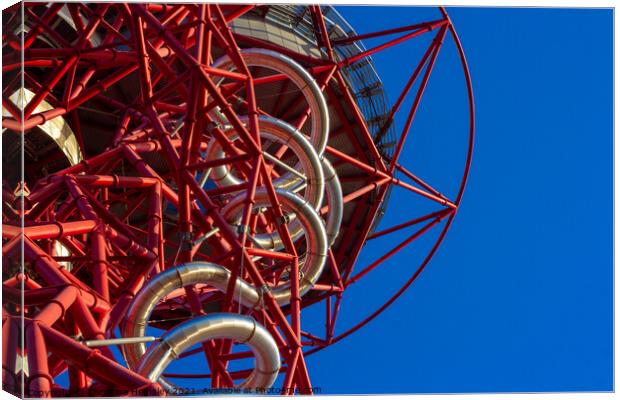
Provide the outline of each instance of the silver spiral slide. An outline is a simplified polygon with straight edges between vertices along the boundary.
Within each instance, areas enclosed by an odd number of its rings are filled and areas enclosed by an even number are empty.
[[[255,66],[271,69],[283,74],[293,82],[302,93],[306,100],[310,108],[311,128],[310,140],[320,157],[322,155],[327,144],[329,129],[329,115],[327,104],[319,86],[311,75],[300,65],[290,58],[280,53],[270,50],[255,48],[241,49],[241,56],[248,67]],[[224,55],[213,63],[212,67],[232,71],[236,68],[228,55]]]
[[[277,160],[268,157],[269,161],[274,162],[286,169],[286,173],[273,181],[275,187],[291,190],[304,179],[307,183],[305,196],[316,208],[322,203],[324,182],[322,166],[318,155],[310,143],[303,134],[284,121],[269,116],[259,116],[259,123],[261,139],[279,143],[288,146],[299,160],[299,164],[294,167],[290,167]],[[235,175],[226,164],[213,168],[211,178],[219,186],[230,186],[245,183]],[[209,144],[205,158],[208,160],[221,159],[226,157],[221,144],[213,138]],[[235,140],[238,136],[233,128],[229,128],[224,132],[228,139]],[[247,117],[239,118],[243,123],[247,125]],[[269,157],[274,157],[264,151],[263,154]],[[301,169],[304,173],[297,172]]]
[[[266,388],[271,386],[277,377],[280,367],[280,361],[278,348],[273,338],[266,329],[259,324],[251,317],[228,313],[216,313],[205,316],[201,316],[187,321],[171,329],[162,336],[158,345],[151,347],[141,360],[137,372],[154,382],[158,380],[169,392],[174,393],[175,388],[160,378],[166,367],[180,354],[194,345],[206,341],[216,339],[232,339],[239,343],[248,344],[256,359],[254,370],[248,378],[237,386],[241,388]]]
[[[319,86],[305,69],[291,59],[276,52],[262,49],[244,49],[240,51],[247,66],[258,66],[274,70],[286,76],[300,89],[310,108],[311,133],[309,138],[286,122],[272,117],[259,116],[260,137],[264,141],[286,146],[296,156],[297,164],[292,167],[263,150],[265,160],[283,169],[284,173],[273,182],[283,211],[291,221],[288,226],[294,245],[304,237],[306,253],[299,260],[299,296],[308,292],[321,276],[327,258],[328,250],[338,235],[343,214],[343,199],[341,185],[334,169],[323,154],[328,139],[329,117],[327,106]],[[125,341],[122,345],[123,355],[129,367],[152,381],[158,381],[173,394],[176,389],[175,385],[162,378],[165,368],[180,354],[196,344],[215,339],[228,339],[247,344],[255,356],[255,366],[250,376],[237,386],[243,388],[270,387],[277,377],[281,365],[279,350],[269,331],[250,316],[230,313],[211,314],[190,319],[170,329],[147,349],[144,340],[149,319],[157,304],[174,291],[189,285],[206,284],[223,292],[227,290],[231,272],[223,266],[206,262],[191,262],[167,269],[149,280],[138,293],[130,306],[121,329]],[[234,299],[251,311],[262,307],[262,296],[267,295],[265,288],[258,288],[238,277],[234,286]],[[246,196],[245,190],[229,194],[221,213],[228,222],[238,227]],[[238,185],[245,182],[236,176],[231,165],[223,165],[204,172],[218,186]],[[250,238],[255,244],[267,250],[278,250],[284,248],[284,243],[277,232],[258,232]],[[290,304],[290,282],[285,278],[268,290],[280,306]],[[209,143],[205,156],[206,161],[227,157],[220,144],[214,139]],[[271,206],[266,188],[258,187],[255,194],[255,207],[260,210]],[[211,115],[221,123],[229,140],[235,140],[237,135],[220,112],[216,109]],[[213,67],[234,71],[234,64],[225,56],[215,62]],[[319,215],[320,209],[327,205],[326,222]],[[241,117],[242,123],[247,124],[247,118]]]

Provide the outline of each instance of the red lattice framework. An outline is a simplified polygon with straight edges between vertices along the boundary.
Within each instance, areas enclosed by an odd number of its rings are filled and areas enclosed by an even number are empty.
[[[68,368],[68,383],[63,395],[95,393],[117,394],[116,390],[160,389],[160,385],[130,369],[111,351],[112,345],[93,347],[87,341],[111,340],[144,283],[163,271],[190,261],[209,261],[231,271],[227,289],[222,291],[203,285],[189,285],[157,306],[158,329],[171,329],[181,320],[215,312],[242,313],[259,320],[276,342],[281,360],[282,387],[311,391],[305,357],[350,335],[390,306],[413,282],[433,256],[451,224],[461,200],[471,160],[474,126],[473,94],[463,51],[447,13],[441,8],[442,19],[336,40],[329,37],[320,6],[308,6],[322,58],[300,53],[267,41],[235,33],[229,25],[236,19],[254,9],[254,5],[101,3],[66,3],[77,38],[68,38],[56,29],[64,3],[25,3],[23,13],[32,25],[23,33],[3,31],[3,128],[27,137],[32,130],[58,118],[64,119],[74,132],[83,160],[16,188],[3,181],[3,379],[5,391],[47,396],[60,387],[53,380]],[[358,149],[348,154],[329,144],[324,151],[336,168],[345,164],[356,169],[355,178],[360,185],[343,196],[344,205],[352,208],[349,226],[343,226],[337,248],[329,248],[323,273],[306,294],[300,296],[299,261],[306,249],[303,241],[291,236],[274,180],[282,173],[277,163],[263,155],[266,144],[261,140],[260,117],[270,114],[259,106],[256,92],[287,78],[282,74],[261,75],[246,65],[240,49],[249,47],[273,50],[301,64],[318,83],[332,112],[339,113],[340,127],[331,127],[330,137],[346,138]],[[456,42],[467,86],[470,122],[466,159],[457,196],[450,200],[398,162],[435,62],[447,34]],[[387,116],[384,128],[373,139],[342,70],[363,58],[423,35],[435,35]],[[444,225],[424,261],[385,304],[354,326],[337,334],[336,328],[340,304],[346,289],[443,221]],[[209,366],[209,374],[166,372],[167,377],[210,379],[212,388],[232,387],[251,373],[251,369],[229,370],[231,360],[254,357],[251,351],[232,352],[233,340],[216,338],[177,356],[183,358],[202,351]],[[371,232],[375,214],[390,187],[399,187],[437,203],[437,210],[381,231]],[[365,241],[413,226],[419,229],[367,267],[354,271],[354,262]],[[106,143],[88,146],[95,139],[79,110],[94,107],[117,116],[120,122]],[[390,157],[380,154],[376,147],[410,92],[414,99],[407,116]],[[225,164],[244,180],[235,186],[208,187],[199,182],[202,172]],[[242,307],[233,292],[237,277],[262,290],[261,307]],[[317,303],[324,304],[324,332],[302,331],[300,310]],[[393,34],[401,36],[342,60],[335,55],[336,47]],[[240,224],[248,229],[235,230],[221,212],[231,195],[245,192]],[[305,100],[300,94],[291,104],[281,104],[276,116],[300,130],[309,123],[310,107],[291,117],[285,110]],[[285,248],[278,250],[260,249],[250,238],[258,232],[279,233]],[[286,280],[291,286],[290,303],[279,305],[269,289]],[[218,108],[238,135],[233,141],[211,117]],[[211,140],[220,144],[228,156],[217,159],[203,158]],[[132,98],[115,94],[115,87],[131,78],[136,89]],[[20,16],[21,4],[3,11],[5,28]],[[23,85],[34,94],[22,104],[9,97]],[[256,190],[266,191],[271,206],[256,210],[255,205]],[[235,70],[212,67],[214,61],[224,54],[231,59]],[[277,157],[286,160],[287,145],[277,148]],[[21,357],[26,357],[27,373],[18,368]],[[318,211],[323,217],[330,212],[327,204]],[[59,45],[43,46],[42,37]],[[63,156],[58,151],[44,164]],[[167,224],[171,213],[178,219]]]

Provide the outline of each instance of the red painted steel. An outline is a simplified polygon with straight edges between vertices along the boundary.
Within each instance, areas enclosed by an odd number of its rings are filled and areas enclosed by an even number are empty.
[[[232,277],[224,294],[196,285],[180,290],[158,306],[152,318],[159,329],[169,329],[185,318],[220,311],[249,313],[269,330],[280,350],[282,387],[307,392],[313,387],[305,357],[350,335],[384,311],[413,283],[435,253],[454,218],[462,198],[472,158],[474,131],[474,106],[471,80],[462,47],[446,11],[441,7],[441,19],[338,39],[330,38],[321,6],[307,6],[316,39],[324,57],[303,54],[267,41],[233,32],[231,22],[257,9],[254,5],[99,3],[25,4],[24,14],[30,23],[28,31],[3,32],[3,108],[2,127],[26,138],[47,122],[64,119],[75,135],[83,160],[28,182],[29,191],[3,184],[3,389],[32,396],[103,394],[163,394],[161,386],[132,371],[108,347],[88,348],[83,340],[114,338],[131,303],[146,281],[160,272],[184,262],[203,260],[225,265]],[[336,167],[354,168],[357,173],[341,177],[341,182],[355,184],[343,197],[350,211],[336,247],[330,248],[323,274],[306,295],[300,295],[300,246],[282,221],[285,217],[274,183],[279,173],[263,152],[259,116],[271,115],[260,104],[259,94],[267,86],[280,84],[271,113],[302,130],[311,112],[301,95],[285,104],[283,100],[291,86],[283,74],[261,75],[245,62],[240,49],[250,47],[274,50],[302,64],[316,80],[340,126],[333,128],[330,135],[350,141],[351,154],[330,142],[324,152]],[[439,53],[449,33],[456,46],[465,78],[469,111],[469,126],[463,171],[455,198],[450,199],[400,164],[399,159]],[[387,116],[383,128],[373,136],[347,81],[345,69],[366,57],[424,35],[435,35]],[[401,288],[384,304],[350,329],[335,332],[342,300],[348,288],[429,231],[441,229],[427,256]],[[232,341],[220,338],[178,356],[182,359],[203,351],[210,373],[166,372],[165,377],[209,379],[211,387],[230,387],[252,371],[230,368],[230,361],[252,357],[250,352],[232,352]],[[434,202],[436,211],[404,219],[400,224],[373,233],[374,217],[393,186]],[[363,243],[413,226],[419,228],[368,266],[353,273]],[[418,87],[391,157],[377,148],[413,87]],[[224,165],[232,167],[244,183],[226,187],[204,187],[200,182],[200,173]],[[223,198],[239,190],[247,193],[239,221],[248,229],[236,231],[222,216]],[[261,307],[245,310],[232,292],[238,276],[263,291]],[[322,333],[303,329],[302,309],[321,302],[326,307]],[[336,55],[339,47],[400,32],[404,35],[345,58]],[[278,252],[258,248],[250,237],[258,232],[279,232],[284,246]],[[279,305],[268,289],[288,275],[292,292],[289,305]],[[210,112],[217,107],[236,131],[239,139],[232,141]],[[220,160],[203,159],[210,140],[217,140],[228,156]],[[19,87],[22,78],[33,95],[24,105],[9,99]],[[271,206],[270,210],[259,214],[254,207],[258,190],[266,190]],[[111,137],[94,137],[97,123],[115,123]],[[4,10],[5,26],[15,25],[21,11],[18,6]],[[210,66],[222,54],[231,58],[235,71]],[[60,387],[54,380],[68,370],[68,387]],[[90,120],[98,110],[112,117],[112,121]],[[283,145],[276,155],[286,157],[287,147]],[[324,217],[331,210],[327,204],[319,210]],[[67,26],[72,26],[71,37],[66,36]],[[23,367],[17,362],[26,356]],[[239,115],[248,117],[245,125]]]

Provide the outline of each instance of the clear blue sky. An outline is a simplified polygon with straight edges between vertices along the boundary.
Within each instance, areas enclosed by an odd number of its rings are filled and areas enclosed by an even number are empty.
[[[448,10],[465,47],[474,85],[477,117],[476,146],[469,184],[456,219],[437,255],[414,285],[390,309],[359,332],[307,359],[313,383],[328,393],[498,392],[509,391],[606,391],[612,389],[612,281],[613,45],[613,14],[612,10],[562,9],[454,8]],[[455,67],[454,47],[447,41],[431,80],[402,161],[423,177],[452,196],[455,188],[447,174],[462,164],[465,122],[463,81]],[[349,292],[338,327],[347,328],[384,301],[411,272],[424,247],[421,242],[400,254]],[[437,12],[427,8],[337,7],[359,33],[414,23]],[[375,58],[375,63],[393,102],[422,48],[412,44]],[[395,190],[383,227],[417,213],[410,196]],[[360,260],[359,268],[376,258],[379,253],[369,247]],[[394,245],[393,239],[379,246]]]

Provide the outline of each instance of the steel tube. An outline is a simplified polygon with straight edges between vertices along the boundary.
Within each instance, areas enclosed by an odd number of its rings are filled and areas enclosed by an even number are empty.
[[[97,347],[117,345],[121,345],[139,343],[144,343],[153,342],[159,340],[158,338],[151,336],[145,336],[141,337],[134,337],[114,338],[110,339],[90,340],[86,340],[82,342],[85,346],[90,347]]]
[[[206,283],[225,293],[231,273],[228,269],[219,265],[205,262],[194,262],[183,264],[166,270],[152,279],[139,291],[128,310],[122,328],[123,337],[143,337],[151,313],[160,300],[174,290],[199,283]],[[234,297],[240,301],[245,307],[254,308],[260,304],[261,296],[255,287],[238,278],[234,290]],[[123,346],[123,354],[130,368],[136,368],[140,359],[147,349],[144,343],[131,343]]]
[[[326,157],[323,157],[322,162],[326,185],[326,190],[328,210],[328,215],[326,223],[326,233],[329,246],[333,245],[339,233],[342,221],[344,208],[342,188],[336,172]]]
[[[307,253],[303,260],[300,260],[300,269],[304,274],[301,285],[303,295],[317,279],[321,273],[326,260],[328,244],[324,224],[312,206],[295,194],[281,189],[275,189],[284,212],[293,213],[299,221],[307,242]],[[242,192],[233,198],[221,211],[223,216],[230,221],[238,214],[243,205],[244,196]],[[284,247],[283,239],[276,235],[257,234],[253,238],[265,249],[279,249]],[[258,188],[255,197],[255,207],[270,207],[271,203],[267,191],[262,188]],[[274,296],[278,296],[279,291],[274,289]]]
[[[137,370],[142,375],[154,382],[159,378],[166,368],[178,355],[195,344],[215,339],[231,339],[237,342],[247,344],[256,357],[256,362],[253,372],[237,387],[244,388],[268,388],[274,383],[280,369],[280,361],[278,348],[268,331],[255,321],[252,317],[225,313],[217,313],[195,318],[178,325],[163,335],[160,342],[151,348],[141,360]]]
[[[271,69],[286,75],[301,91],[310,107],[312,125],[310,139],[319,156],[322,155],[328,140],[329,128],[329,115],[327,105],[324,97],[318,85],[312,76],[302,67],[296,62],[290,58],[282,54],[271,50],[254,48],[242,49],[240,53],[247,66],[258,66]],[[213,67],[221,69],[229,69],[234,68],[233,63],[229,56],[225,55],[214,62]]]
[[[27,385],[28,389],[28,395],[32,397],[39,397],[46,398],[51,397],[51,387],[53,383],[53,377],[49,374],[48,361],[48,354],[46,345],[38,322],[30,321],[26,326],[25,331],[28,361],[28,372],[29,376]]]

